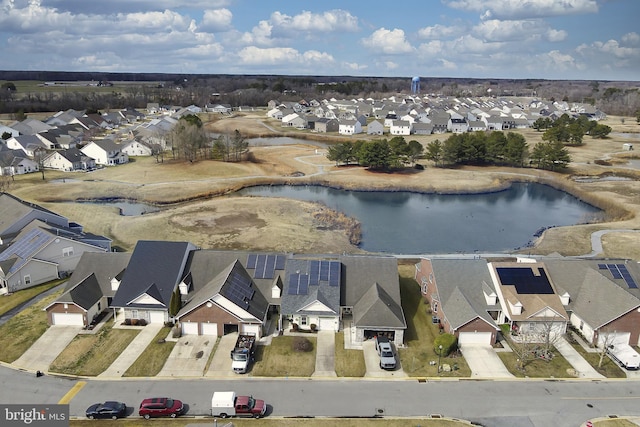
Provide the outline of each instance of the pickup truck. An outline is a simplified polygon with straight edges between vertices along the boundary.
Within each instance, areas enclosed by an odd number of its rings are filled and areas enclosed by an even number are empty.
[[[392,344],[391,343],[388,338],[379,336],[374,337],[375,347],[380,359],[380,368],[388,370],[392,370],[396,368],[396,359]]]
[[[214,392],[212,397],[211,408],[211,415],[223,418],[238,416],[242,416],[259,418],[265,415],[267,406],[263,400],[255,399],[251,396],[237,396],[236,393],[232,392]]]
[[[247,372],[250,364],[253,360],[255,351],[256,341],[256,334],[240,334],[233,349],[230,354],[232,361],[232,370],[236,373],[242,374]]]

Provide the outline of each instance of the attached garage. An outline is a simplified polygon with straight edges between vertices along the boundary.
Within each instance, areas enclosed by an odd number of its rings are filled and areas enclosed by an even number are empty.
[[[319,330],[323,331],[327,331],[329,330],[338,332],[337,331],[337,325],[338,323],[336,318],[332,317],[325,318],[321,317],[319,319]]]
[[[79,326],[84,326],[83,314],[79,313],[52,313],[52,325],[58,325]]]
[[[218,334],[218,327],[217,323],[201,323],[200,326],[200,331],[201,335],[217,336]]]
[[[150,323],[157,324],[161,324],[165,323],[165,312],[163,311],[151,311],[149,312],[150,316]]]
[[[182,323],[181,324],[181,330],[183,335],[198,335],[199,331],[198,329],[199,324],[195,322],[184,322]]]
[[[491,345],[492,339],[492,332],[460,332],[458,336],[458,346],[471,345],[480,345],[478,344],[487,345]]]

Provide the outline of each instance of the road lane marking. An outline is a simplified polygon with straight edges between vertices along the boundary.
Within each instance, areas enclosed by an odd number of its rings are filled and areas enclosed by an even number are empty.
[[[60,400],[57,404],[68,404],[79,392],[86,384],[86,381],[78,381]]]

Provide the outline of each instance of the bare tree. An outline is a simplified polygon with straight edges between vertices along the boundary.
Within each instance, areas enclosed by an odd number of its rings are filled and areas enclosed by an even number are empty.
[[[34,154],[34,160],[37,164],[40,171],[42,175],[42,180],[45,180],[45,174],[44,161],[47,156],[47,152],[45,148],[42,147],[40,148],[35,149]]]
[[[0,193],[8,192],[14,181],[14,177],[13,173],[9,174],[6,174],[0,175]]]
[[[616,332],[606,328],[602,329],[604,330],[599,331],[598,336],[598,356],[599,354],[598,368],[601,368],[606,354],[609,347],[615,340],[616,336]]]

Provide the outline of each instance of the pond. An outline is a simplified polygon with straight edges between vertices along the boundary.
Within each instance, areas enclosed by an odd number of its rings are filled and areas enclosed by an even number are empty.
[[[361,248],[367,251],[400,254],[506,252],[528,246],[545,228],[591,222],[601,215],[601,211],[567,193],[542,184],[518,183],[506,190],[492,193],[465,195],[445,195],[404,192],[378,192],[348,191],[316,186],[259,186],[244,189],[234,194],[244,196],[281,197],[299,200],[318,202],[359,220],[362,227],[362,239]]]
[[[149,204],[137,202],[123,201],[92,201],[88,202],[80,202],[83,203],[88,203],[95,204],[103,206],[112,207],[117,207],[120,211],[120,215],[125,216],[136,216],[143,215],[148,213],[157,212],[161,210],[160,208]]]

